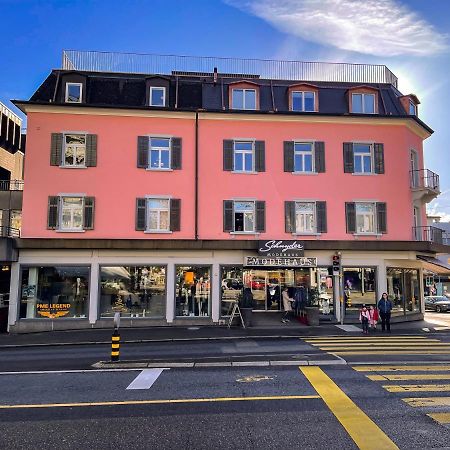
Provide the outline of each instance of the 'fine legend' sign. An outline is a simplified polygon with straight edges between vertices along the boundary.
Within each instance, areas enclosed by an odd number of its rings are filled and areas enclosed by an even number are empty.
[[[259,241],[258,252],[259,255],[267,257],[300,257],[304,256],[304,244],[295,240],[266,240],[264,241]]]
[[[313,257],[300,257],[296,258],[284,257],[278,257],[270,258],[255,256],[246,256],[244,259],[244,266],[249,267],[312,267],[317,267],[317,258]]]

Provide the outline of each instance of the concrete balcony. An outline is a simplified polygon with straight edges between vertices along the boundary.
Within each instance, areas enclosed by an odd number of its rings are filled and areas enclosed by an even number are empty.
[[[440,176],[428,169],[422,169],[410,171],[411,188],[413,195],[413,201],[419,201],[423,203],[428,203],[438,196],[440,193],[440,188],[439,177]]]
[[[444,231],[439,228],[431,226],[419,226],[417,227],[413,227],[412,231],[413,235],[413,240],[418,241],[422,241],[434,243],[439,244],[444,244]]]

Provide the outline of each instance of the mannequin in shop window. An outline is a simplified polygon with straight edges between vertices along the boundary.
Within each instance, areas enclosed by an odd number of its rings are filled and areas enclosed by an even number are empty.
[[[77,277],[75,282],[72,286],[72,290],[74,301],[75,313],[74,317],[82,317],[83,313],[84,305],[86,297],[86,287],[81,278]]]

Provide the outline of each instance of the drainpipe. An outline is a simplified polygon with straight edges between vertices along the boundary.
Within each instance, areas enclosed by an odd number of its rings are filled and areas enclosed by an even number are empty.
[[[195,117],[195,240],[198,241],[198,125],[199,127],[198,117],[199,113],[196,110]]]

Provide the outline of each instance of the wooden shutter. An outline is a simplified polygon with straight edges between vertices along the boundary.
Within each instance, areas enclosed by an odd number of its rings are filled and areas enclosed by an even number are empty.
[[[327,221],[326,202],[324,201],[317,201],[316,204],[316,225],[317,223],[316,229],[317,233],[326,233],[327,231]]]
[[[93,167],[97,166],[97,135],[93,134],[90,134],[86,135],[86,166],[89,167]]]
[[[170,202],[170,230],[173,231],[180,231],[180,212],[181,200],[179,199],[171,199]]]
[[[255,141],[255,168],[256,172],[265,172],[265,142],[263,141]]]
[[[294,172],[294,142],[292,141],[286,141],[283,143],[284,157],[284,172],[290,172],[290,173]]]
[[[376,202],[377,223],[377,229],[378,233],[383,233],[383,234],[387,233],[387,218],[386,203],[382,202],[378,202],[377,204]]]
[[[145,168],[145,170],[148,166],[149,143],[149,137],[147,136],[138,136],[137,155],[137,167],[140,168]]]
[[[346,217],[346,229],[347,233],[355,233],[356,231],[356,212],[355,203],[351,202],[349,202],[345,204]]]
[[[145,231],[146,227],[146,199],[144,198],[137,198],[136,201],[136,212],[135,229],[138,231]]]
[[[57,229],[59,224],[58,225],[59,211],[59,197],[57,196],[49,196],[48,199],[48,215],[47,228],[50,229]]]
[[[353,144],[351,143],[344,143],[343,146],[344,171],[344,173],[354,173],[354,161],[353,148]]]
[[[288,233],[293,233],[296,231],[295,212],[295,202],[293,201],[285,201],[285,232]]]
[[[324,142],[318,141],[320,142],[315,142],[314,146],[315,160],[315,172],[320,173],[324,173],[325,171],[325,146]]]
[[[223,170],[226,171],[233,171],[234,167],[233,161],[234,145],[234,141],[232,140],[223,140]]]
[[[380,174],[384,174],[385,172],[384,157],[384,145],[381,143],[375,143],[374,146],[374,155],[375,173]]]
[[[255,231],[260,232],[265,232],[266,225],[265,220],[265,201],[256,201],[255,203],[256,219],[256,227]]]
[[[60,166],[62,162],[62,152],[63,138],[63,134],[61,133],[52,133],[51,136],[51,146],[50,165],[55,166]]]
[[[93,229],[94,229],[94,218],[95,198],[93,197],[85,197],[84,200],[84,223],[83,228],[88,230]]]
[[[223,231],[226,232],[230,232],[234,231],[233,220],[233,201],[231,200],[224,200],[223,203]]]
[[[172,138],[171,141],[171,169],[176,170],[181,170],[182,166],[182,139],[180,138]]]

